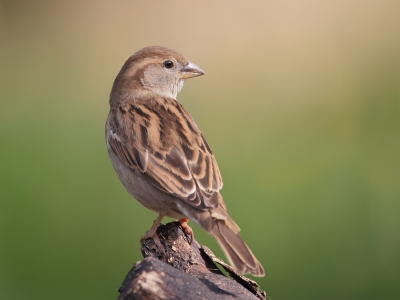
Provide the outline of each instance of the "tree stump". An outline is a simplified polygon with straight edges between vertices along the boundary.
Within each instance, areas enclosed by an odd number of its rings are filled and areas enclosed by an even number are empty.
[[[125,278],[119,290],[120,294],[118,300],[149,299],[228,299],[266,299],[266,293],[260,290],[256,282],[239,275],[228,265],[219,260],[206,246],[200,246],[194,238],[189,246],[187,234],[181,229],[179,222],[172,222],[165,225],[160,225],[156,231],[165,249],[165,253],[159,253],[157,247],[152,239],[146,239],[140,248],[144,258],[142,261],[136,262]]]

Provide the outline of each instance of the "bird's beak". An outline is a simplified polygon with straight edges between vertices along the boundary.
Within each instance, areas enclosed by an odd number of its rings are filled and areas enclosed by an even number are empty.
[[[189,64],[184,67],[180,70],[181,76],[179,76],[183,79],[186,79],[196,77],[205,74],[205,72],[200,68],[194,64],[190,62],[189,63]]]

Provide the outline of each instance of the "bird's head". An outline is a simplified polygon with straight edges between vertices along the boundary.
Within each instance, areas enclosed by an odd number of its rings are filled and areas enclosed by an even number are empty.
[[[122,68],[115,81],[113,89],[119,86],[129,87],[136,90],[141,88],[165,97],[170,97],[176,99],[178,92],[182,89],[185,79],[196,77],[205,74],[203,70],[189,61],[183,56],[175,50],[169,48],[158,46],[151,46],[142,49],[133,54],[126,62]]]

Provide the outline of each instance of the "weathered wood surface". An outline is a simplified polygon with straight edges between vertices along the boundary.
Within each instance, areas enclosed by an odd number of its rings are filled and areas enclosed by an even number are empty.
[[[261,291],[255,282],[237,274],[227,265],[217,259],[207,247],[199,245],[195,239],[189,246],[188,238],[178,222],[173,222],[158,227],[157,231],[166,253],[159,253],[155,244],[152,239],[145,240],[141,248],[144,259],[136,263],[129,272],[119,290],[120,294],[118,300],[149,299],[217,299],[267,299],[265,293]],[[231,278],[225,276],[217,266],[216,261]]]

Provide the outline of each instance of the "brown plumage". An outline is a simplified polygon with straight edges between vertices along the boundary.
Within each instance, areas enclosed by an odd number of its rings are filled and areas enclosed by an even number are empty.
[[[152,237],[160,248],[161,245],[155,231],[163,216],[167,216],[178,219],[190,234],[191,230],[186,223],[188,218],[210,233],[218,242],[230,262],[240,274],[248,273],[258,276],[264,276],[264,269],[238,234],[240,229],[228,215],[225,204],[219,191],[222,187],[222,180],[216,160],[209,146],[191,116],[176,100],[176,96],[183,86],[184,80],[205,74],[202,70],[173,49],[157,46],[152,46],[140,50],[131,56],[124,65],[115,80],[110,97],[110,110],[106,125],[106,141],[110,159],[121,181],[129,193],[147,208],[159,214],[159,216],[152,227],[143,238]]]

